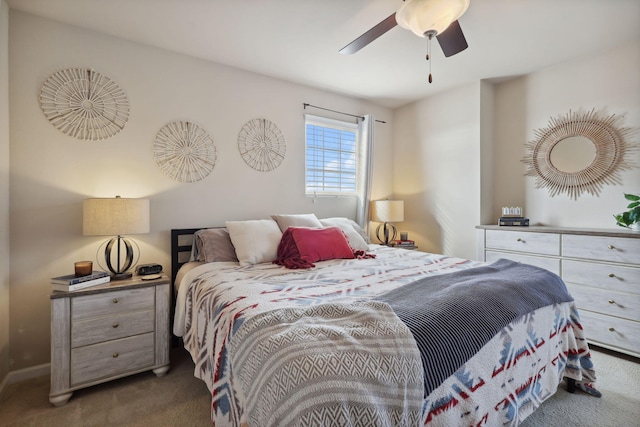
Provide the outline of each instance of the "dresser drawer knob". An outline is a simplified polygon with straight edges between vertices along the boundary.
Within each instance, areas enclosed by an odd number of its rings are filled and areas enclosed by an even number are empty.
[[[115,352],[115,354],[114,352],[112,356],[113,358],[117,358],[119,357],[119,353]]]
[[[615,328],[614,327],[610,327],[609,330],[609,331],[614,332],[615,332]]]
[[[112,327],[114,328],[118,328],[119,327],[119,323],[118,322],[114,322],[116,323],[113,323]],[[610,302],[612,302],[611,300]]]
[[[614,304],[616,302],[612,299],[610,299],[607,301],[611,304]]]
[[[117,298],[115,298],[112,300],[114,304],[117,304],[119,301],[119,299]]]
[[[614,273],[610,273],[609,275],[608,273],[608,277],[612,278],[616,277]]]
[[[608,245],[608,247],[607,245],[608,249],[612,250],[616,248],[615,247],[614,245]]]
[[[521,238],[519,238],[515,239],[519,242],[524,242],[522,243],[526,242]]]

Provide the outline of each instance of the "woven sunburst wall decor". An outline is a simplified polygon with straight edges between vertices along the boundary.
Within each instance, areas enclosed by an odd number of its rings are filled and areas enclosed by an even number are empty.
[[[627,158],[630,151],[634,151],[638,146],[626,140],[637,130],[620,126],[621,117],[614,114],[608,116],[593,110],[587,113],[571,112],[551,119],[547,127],[535,130],[535,139],[526,143],[527,154],[522,161],[526,164],[526,176],[536,177],[536,188],[547,187],[552,197],[559,194],[565,193],[574,199],[586,192],[596,196],[604,184],[613,184],[620,183],[619,172],[634,166]],[[575,172],[562,171],[552,163],[551,152],[557,144],[571,137],[585,137],[595,145],[595,155],[593,161],[583,169]]]
[[[127,122],[129,114],[129,102],[123,90],[114,82],[104,75],[89,68],[71,68],[59,71],[51,75],[43,84],[40,96],[40,105],[46,117],[57,129],[70,136],[83,140],[102,140],[110,137],[122,130]]]
[[[217,159],[216,147],[212,138],[204,129],[189,121],[174,121],[161,128],[156,137],[153,148],[154,158],[160,169],[169,177],[180,182],[195,182],[203,179],[210,174],[214,167]]]
[[[253,119],[246,123],[242,128],[238,137],[238,148],[241,156],[246,163],[255,170],[262,171],[270,171],[275,169],[283,162],[286,152],[286,145],[284,137],[278,127],[273,123],[265,119]]]

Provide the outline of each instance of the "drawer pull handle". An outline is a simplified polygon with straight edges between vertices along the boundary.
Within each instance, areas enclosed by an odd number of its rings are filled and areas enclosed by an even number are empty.
[[[117,358],[119,357],[119,353],[115,352],[115,354],[114,352],[112,356],[113,358]]]
[[[616,331],[614,327],[610,327],[609,330],[609,331],[614,332]]]
[[[608,277],[612,278],[616,277],[614,273],[610,273],[608,276]]]
[[[609,247],[607,248],[612,250],[615,249],[615,246],[611,245],[606,246]]]
[[[115,298],[112,300],[114,304],[117,304],[119,301],[119,299],[117,298]]]
[[[525,241],[521,238],[519,238],[515,239],[519,242],[521,242],[525,243]]]
[[[113,323],[112,327],[114,328],[118,328],[119,327],[119,323],[118,322],[114,322],[116,323]]]
[[[614,304],[616,302],[612,299],[610,299],[607,301],[611,304]]]

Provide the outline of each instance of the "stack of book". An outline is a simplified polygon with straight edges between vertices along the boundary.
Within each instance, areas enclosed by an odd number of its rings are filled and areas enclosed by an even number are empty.
[[[498,226],[529,226],[529,219],[524,217],[523,213],[523,209],[520,207],[502,207],[502,216],[498,220]]]
[[[415,248],[415,241],[411,240],[396,240],[392,242],[393,246],[407,249],[411,249]]]
[[[73,274],[57,277],[51,279],[52,290],[68,292],[76,291],[93,286],[110,282],[110,277],[109,273],[102,271],[94,271],[89,275],[77,277]]]
[[[499,218],[498,223],[499,226],[529,226],[529,219],[524,217],[520,217],[508,216],[504,217],[504,216]]]

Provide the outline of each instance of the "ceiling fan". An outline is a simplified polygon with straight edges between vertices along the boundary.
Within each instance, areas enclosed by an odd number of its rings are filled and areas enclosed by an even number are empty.
[[[430,60],[430,40],[435,36],[443,51],[445,57],[449,57],[466,49],[468,45],[460,26],[457,20],[467,11],[469,4],[469,0],[406,0],[400,9],[338,51],[344,54],[352,54],[357,52],[397,25],[409,30],[419,36],[429,39],[429,52],[425,59]],[[432,80],[430,72],[429,77],[430,84]]]

